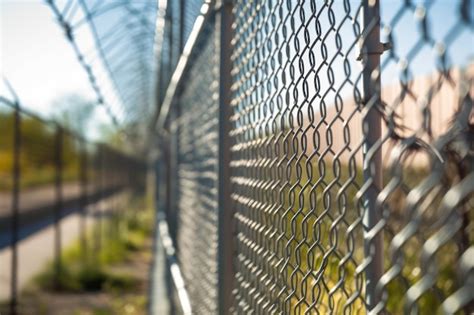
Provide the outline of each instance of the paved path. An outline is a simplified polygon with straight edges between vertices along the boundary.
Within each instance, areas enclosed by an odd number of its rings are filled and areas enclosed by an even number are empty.
[[[46,227],[23,239],[18,244],[18,285],[20,289],[25,287],[29,280],[44,268],[47,262],[52,260],[54,252],[54,226],[50,224]],[[11,247],[6,247],[0,250],[0,300],[7,300],[10,296],[11,260]],[[70,214],[62,219],[60,224],[61,228],[63,248],[68,245],[79,237],[79,231],[80,215],[76,212]],[[86,226],[90,229],[94,223],[100,216],[96,215],[91,215],[97,212],[106,212],[119,202],[124,197],[124,193],[118,193],[92,205],[87,206]]]
[[[56,195],[54,186],[48,186],[25,190],[20,194],[19,211],[19,241],[39,231],[52,224],[54,217],[54,212],[56,205]],[[11,206],[12,197],[10,193],[0,192],[0,250],[11,245],[12,240],[11,235],[11,229],[12,225],[11,218],[12,213]],[[82,200],[81,188],[78,183],[69,183],[63,185],[63,189],[61,217],[65,217],[80,210],[80,206],[86,200]],[[92,203],[111,195],[119,191],[120,187],[102,189],[100,192],[92,186],[87,186],[87,202]]]
[[[26,212],[44,206],[55,203],[56,193],[54,185],[49,185],[47,186],[32,188],[20,191],[19,202],[19,208],[20,212]],[[65,183],[62,186],[63,200],[74,199],[80,197],[81,193],[80,183],[75,182]],[[11,207],[12,197],[11,192],[4,192],[0,192],[0,217],[6,217],[11,215]],[[86,188],[90,191],[94,188],[90,185]]]

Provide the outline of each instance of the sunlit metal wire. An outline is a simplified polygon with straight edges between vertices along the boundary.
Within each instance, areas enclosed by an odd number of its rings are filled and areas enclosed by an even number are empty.
[[[459,58],[446,62],[450,47],[469,30],[468,3],[459,0],[455,25],[435,41],[428,22],[430,6],[401,4],[391,20],[384,21],[392,6],[381,4],[388,12],[382,19],[390,48],[379,72],[370,73],[371,85],[377,89],[376,79],[382,77],[382,87],[368,99],[363,100],[362,75],[367,68],[360,69],[355,60],[368,58],[366,54],[383,52],[356,52],[359,41],[367,35],[359,21],[363,2],[323,3],[310,2],[269,1],[257,6],[243,0],[235,4],[234,91],[233,135],[234,140],[232,169],[238,233],[236,306],[237,313],[365,313],[369,296],[378,303],[370,312],[434,312],[440,308],[448,313],[472,309],[472,282],[464,280],[467,266],[456,278],[456,263],[467,258],[472,247],[472,187],[469,183],[474,166],[468,147],[473,145],[467,134],[472,134],[472,105],[472,66],[460,71],[451,69],[466,62]],[[362,177],[363,158],[369,171],[384,176],[384,187],[377,187],[375,211],[381,219],[368,229],[363,221],[367,208],[368,191],[375,185],[371,177]],[[366,118],[373,107],[384,119],[382,137],[363,152],[363,147],[374,121]],[[424,79],[417,74],[423,67],[416,58],[427,47],[437,52],[429,79]],[[399,19],[413,19],[420,32],[412,46],[405,33],[397,30]],[[375,292],[367,292],[366,275],[381,267],[383,273],[375,275]],[[396,63],[403,68],[399,81],[394,83],[391,63]],[[373,266],[376,255],[383,256],[384,265]],[[377,154],[384,157],[383,166],[373,164]],[[450,140],[464,147],[453,152]],[[377,25],[368,20],[365,25],[370,29]],[[452,164],[463,163],[462,167],[451,169]],[[442,247],[453,254],[441,255]],[[403,37],[396,42],[393,34]]]
[[[233,42],[232,49],[231,153],[230,172],[232,205],[218,211],[233,211],[235,220],[235,234],[233,312],[239,314],[286,314],[471,313],[474,309],[474,284],[472,280],[473,225],[472,220],[474,206],[473,99],[474,61],[465,46],[473,39],[472,1],[461,0],[448,4],[442,2],[312,1],[233,1]],[[210,91],[209,72],[213,67],[197,58],[192,60],[191,73],[180,85],[184,92],[175,93],[169,116],[168,134],[161,135],[177,145],[179,154],[170,153],[169,159],[177,159],[177,175],[164,185],[179,187],[179,194],[171,194],[169,212],[178,214],[177,245],[185,254],[190,247],[197,262],[179,261],[188,274],[187,287],[194,291],[198,277],[207,277],[214,269],[201,269],[214,258],[206,260],[201,232],[214,236],[218,221],[209,219],[209,210],[198,203],[205,199],[207,205],[214,205],[217,199],[214,179],[201,180],[203,163],[219,163],[210,121],[219,117],[219,111],[210,104],[216,91]],[[201,308],[204,298],[190,301]],[[211,37],[213,32],[203,31],[202,38]],[[193,90],[192,99],[183,103]]]
[[[171,132],[177,141],[177,148],[175,177],[176,199],[172,204],[177,214],[177,257],[182,269],[187,288],[193,308],[193,314],[212,314],[217,312],[217,301],[218,289],[217,285],[218,239],[218,211],[217,198],[218,186],[217,173],[218,121],[217,117],[218,111],[218,63],[214,57],[217,51],[213,28],[210,24],[206,38],[199,43],[199,49],[191,56],[192,60],[189,71],[187,75],[196,79],[182,85],[179,96],[174,105],[175,109],[179,108],[181,115],[174,120],[170,121]]]

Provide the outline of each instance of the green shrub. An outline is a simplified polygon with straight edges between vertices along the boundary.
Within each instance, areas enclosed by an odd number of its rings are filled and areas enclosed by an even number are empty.
[[[126,261],[131,255],[142,249],[152,229],[150,215],[151,211],[136,211],[134,212],[126,213],[103,224],[103,231],[110,231],[102,241],[100,250],[96,256],[84,256],[79,242],[76,243],[64,250],[61,259],[61,265],[59,269],[59,275],[56,280],[56,271],[54,263],[49,263],[43,272],[33,279],[36,286],[44,290],[57,290],[69,292],[90,292],[103,290],[118,291],[130,290],[136,287],[138,281],[132,277],[111,272],[106,267]],[[94,233],[87,233],[87,244],[94,245]],[[135,203],[131,203],[128,209],[136,209]]]
[[[77,274],[76,277],[82,291],[99,291],[103,289],[104,284],[108,281],[109,275],[102,270],[102,269],[95,266],[89,265],[91,266],[86,266],[80,269]]]

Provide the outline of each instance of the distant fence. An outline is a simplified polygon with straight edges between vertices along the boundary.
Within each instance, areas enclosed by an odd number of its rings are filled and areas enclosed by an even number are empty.
[[[82,258],[86,261],[95,258],[100,250],[102,237],[101,224],[97,224],[92,243],[88,244],[86,236],[88,232],[86,225],[87,207],[125,190],[144,191],[146,167],[142,161],[127,155],[105,144],[91,142],[53,121],[44,119],[34,113],[22,108],[18,100],[11,100],[1,95],[0,100],[0,232],[0,249],[8,248],[11,252],[11,265],[2,265],[2,268],[10,268],[9,305],[3,311],[13,314],[18,313],[19,295],[20,289],[18,285],[19,272],[18,267],[21,259],[32,259],[32,257],[22,258],[18,252],[19,243],[24,239],[32,236],[40,230],[52,224],[54,228],[53,243],[49,244],[54,250],[55,282],[60,277],[62,272],[61,259],[63,246],[61,228],[61,220],[71,213],[80,212],[79,233]],[[104,214],[102,209],[95,214],[100,218]],[[111,211],[114,216],[120,215]]]
[[[168,287],[173,312],[200,314],[393,314],[470,313],[474,311],[473,255],[474,175],[473,132],[474,128],[472,56],[466,55],[465,47],[471,41],[474,20],[472,2],[429,3],[362,1],[205,1],[168,1],[160,13],[163,21],[159,90],[160,113],[156,123],[160,156],[158,160],[158,209],[166,216],[186,294],[182,294],[182,284],[170,280]],[[196,21],[192,32],[187,29],[190,19]]]

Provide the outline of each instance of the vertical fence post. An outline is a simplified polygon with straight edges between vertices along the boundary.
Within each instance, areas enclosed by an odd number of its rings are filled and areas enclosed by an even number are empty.
[[[59,289],[60,283],[59,279],[62,271],[61,270],[61,246],[62,248],[61,239],[61,230],[60,223],[61,219],[63,202],[62,197],[62,188],[63,158],[62,154],[63,148],[63,130],[61,126],[57,125],[56,128],[55,151],[55,191],[56,199],[54,211],[54,245],[55,255],[54,259],[55,263],[54,284],[56,289]]]
[[[169,179],[170,199],[170,210],[172,226],[171,233],[174,243],[175,249],[177,249],[179,244],[176,240],[179,227],[179,187],[179,138],[179,102],[176,102],[170,110],[168,143],[169,147],[169,169],[170,175]]]
[[[173,1],[168,1],[167,5],[167,9],[166,16],[167,17],[166,22],[168,22],[169,28],[169,36],[168,40],[169,46],[168,59],[169,57],[168,64],[168,75],[166,87],[170,84],[170,80],[172,75],[174,66],[173,61],[173,13],[172,9]]]
[[[99,203],[100,177],[100,157],[99,159],[100,151],[100,145],[96,143],[93,159],[93,173],[91,186],[92,190],[92,197],[91,201],[92,209],[92,219],[93,217],[92,226],[92,234],[90,248],[91,246],[94,263],[100,263],[100,251],[98,239],[99,233],[99,223],[100,221],[98,213],[99,211]]]
[[[170,205],[171,207],[173,224],[172,237],[175,242],[174,246],[178,249],[178,243],[176,240],[178,228],[179,204],[179,189],[180,179],[179,175],[180,159],[180,150],[179,146],[180,128],[179,120],[181,116],[181,106],[178,95],[178,101],[175,101],[170,111],[169,126],[169,152],[170,162],[169,169],[171,173],[170,182],[171,196]],[[185,0],[180,0],[179,15],[179,34],[174,34],[178,36],[179,52],[177,58],[179,59],[184,47],[184,10]]]
[[[113,206],[113,212],[111,228],[112,228],[112,237],[115,238],[118,236],[118,219],[119,221],[118,212],[119,206],[118,199],[120,196],[120,190],[118,189],[116,173],[118,171],[117,164],[117,151],[110,151],[110,159],[109,166],[110,170],[111,188],[113,190],[114,194],[112,202]],[[130,168],[130,165],[126,166]]]
[[[97,160],[97,164],[98,176],[96,179],[97,195],[95,211],[96,213],[96,236],[95,238],[98,262],[100,263],[101,259],[102,243],[102,218],[103,212],[102,214],[103,207],[102,209],[103,189],[103,160],[102,162],[103,154],[103,149],[102,144],[98,144]]]
[[[86,218],[87,196],[88,174],[87,146],[85,139],[80,139],[80,149],[81,153],[80,170],[80,182],[81,196],[80,209],[81,213],[79,226],[80,230],[81,255],[82,257],[83,263],[85,263],[87,258],[87,247],[86,224]]]
[[[184,24],[186,0],[180,0],[180,8],[179,27],[180,32],[179,37],[179,52],[182,54],[185,43],[185,39],[184,28],[185,24]]]
[[[375,148],[375,144],[381,139],[381,115],[376,105],[380,104],[380,54],[384,51],[380,42],[380,9],[378,0],[373,1],[365,0],[363,4],[363,15],[364,35],[361,53],[364,64],[363,73],[363,88],[365,105],[370,107],[362,121],[364,133],[363,166],[364,182],[372,182],[366,192],[364,203],[365,208],[363,220],[364,228],[364,250],[366,258],[371,260],[366,268],[366,306],[370,312],[379,301],[375,291],[377,282],[383,273],[383,233],[372,234],[371,231],[381,219],[381,212],[377,209],[376,200],[382,186],[382,163],[381,148]]]
[[[231,61],[232,21],[232,1],[228,0],[221,0],[221,9],[217,17],[217,23],[219,55],[219,115],[218,170],[218,200],[219,222],[218,231],[219,243],[218,279],[219,287],[219,314],[228,314],[232,306],[232,294],[234,274],[233,262],[234,246],[233,209],[231,199],[230,168],[230,158],[231,140],[229,134],[231,127],[230,119],[231,111],[230,107],[231,97],[231,87],[232,79],[231,75],[232,65]]]
[[[164,207],[169,228],[170,235],[174,243],[175,241],[176,231],[175,218],[173,210],[171,207],[172,204],[171,199],[172,196],[171,191],[172,180],[171,175],[171,160],[172,158],[170,145],[171,143],[170,135],[167,135],[165,140],[164,138],[162,143],[163,153],[163,158],[161,170],[161,175],[165,177],[163,182],[165,191],[164,199]],[[168,294],[170,300],[169,307],[169,314],[173,315],[178,313],[177,308],[175,302],[175,291],[172,277],[171,272],[167,272],[165,282],[166,280],[166,290]],[[166,266],[166,270],[171,270],[171,265],[169,259],[165,259]]]
[[[19,230],[19,205],[20,183],[20,165],[21,143],[21,120],[19,103],[15,101],[13,132],[13,177],[11,219],[11,268],[10,291],[10,313],[13,315],[17,314],[17,297],[18,257],[18,251],[17,246]]]
[[[111,214],[113,210],[113,192],[110,191],[110,184],[109,171],[108,171],[110,164],[109,156],[110,152],[108,147],[104,144],[104,151],[102,159],[103,170],[103,174],[102,179],[103,183],[104,199],[107,199],[105,206],[102,207],[102,214],[104,218],[105,222],[105,227],[103,227],[103,231],[104,241],[111,239],[111,229],[110,231]]]

